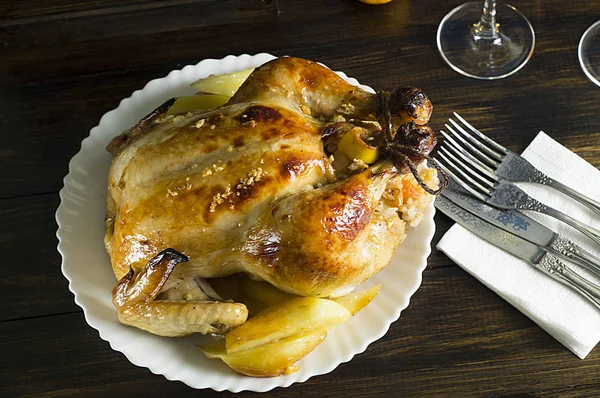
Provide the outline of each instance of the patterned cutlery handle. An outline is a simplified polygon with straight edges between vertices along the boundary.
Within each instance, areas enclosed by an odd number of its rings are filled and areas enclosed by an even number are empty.
[[[600,277],[600,259],[596,257],[568,239],[562,236],[559,236],[552,241],[548,248],[555,254],[565,259],[583,267],[589,271]]]
[[[600,216],[600,202],[587,197],[548,176],[536,168],[519,155],[511,151],[508,151],[497,171],[498,176],[512,182],[530,182],[545,185],[553,188],[572,198],[593,211]]]
[[[600,286],[594,284],[588,281],[572,270],[563,263],[556,257],[549,253],[548,253],[536,264],[534,264],[537,268],[559,282],[571,288],[579,293],[587,299],[599,309],[600,309]]]

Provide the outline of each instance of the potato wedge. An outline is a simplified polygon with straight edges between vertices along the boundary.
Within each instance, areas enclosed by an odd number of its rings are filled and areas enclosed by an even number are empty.
[[[310,331],[326,329],[336,324],[344,322],[351,316],[349,311],[341,305],[331,300],[306,297],[300,297],[287,300],[266,309],[240,326],[233,329],[225,337],[227,353],[233,353],[270,343],[277,340],[286,338],[293,335]]]
[[[230,97],[221,95],[203,94],[204,95],[183,96],[178,98],[171,107],[167,110],[167,114],[175,115],[176,114],[181,114],[189,111],[196,110],[210,109],[215,108],[224,104],[228,101]]]
[[[225,347],[221,345],[205,346],[198,347],[203,354],[209,359],[220,359],[237,372],[244,375],[256,377],[270,377],[294,373],[300,368],[294,365],[297,361],[309,353],[318,345],[323,341],[327,334],[326,330],[317,330],[298,334],[265,344],[233,353],[226,352]]]
[[[254,69],[248,69],[241,71],[227,74],[217,75],[212,75],[198,80],[192,83],[191,86],[201,93],[217,94],[232,97],[245,80],[247,79]]]
[[[266,306],[272,306],[280,303],[284,301],[298,296],[286,293],[278,289],[272,285],[266,282],[253,280],[249,278],[244,278],[242,285],[242,290],[245,295],[253,299],[261,302]]]
[[[375,297],[378,293],[380,289],[381,285],[378,285],[363,291],[354,293],[354,292],[334,299],[332,300],[343,306],[353,315],[354,315],[369,304]]]

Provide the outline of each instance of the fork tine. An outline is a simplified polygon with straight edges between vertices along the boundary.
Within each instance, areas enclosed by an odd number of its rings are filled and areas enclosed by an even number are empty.
[[[456,122],[452,119],[449,119],[449,122],[454,125],[455,128],[462,133],[463,136],[474,146],[487,155],[499,161],[502,161],[503,154],[495,151],[491,149],[476,139],[466,131]]]
[[[482,194],[476,191],[471,187],[465,183],[459,178],[441,162],[437,159],[438,161],[438,165],[449,177],[453,179],[455,183],[456,183],[468,192],[473,196],[480,200],[485,202],[488,198]]]
[[[487,166],[494,169],[498,167],[499,162],[489,157],[475,148],[470,143],[465,140],[453,130],[448,124],[444,125],[452,132],[454,136],[458,138],[462,142],[462,146],[447,133],[442,130],[439,132],[446,138],[447,146],[453,145],[455,149],[464,153],[468,153],[471,152],[471,156],[475,157],[476,156],[482,160],[480,162],[487,164]]]
[[[475,134],[481,139],[490,145],[495,149],[503,154],[507,154],[507,149],[494,141],[485,135],[475,128],[457,113],[453,112],[454,116],[466,126],[469,130]]]
[[[447,150],[446,148],[442,147],[439,152],[442,153],[448,158],[463,171],[467,171],[471,176],[476,178],[479,182],[493,190],[495,180],[490,181],[474,170]]]
[[[473,189],[477,189],[483,194],[487,195],[488,197],[492,195],[492,190],[485,187],[475,180],[449,159],[442,153],[440,151],[437,155],[438,164],[440,162],[440,158],[444,160],[445,164],[450,166],[456,172],[455,176],[455,180],[464,182],[465,180],[469,182],[469,184]],[[456,176],[457,173],[462,179]]]
[[[442,148],[444,148],[455,155],[461,158],[461,159],[469,164],[494,181],[497,181],[497,177],[493,169],[492,169],[474,157],[469,153],[465,151],[461,148],[457,148],[451,145],[444,145],[442,142]]]
[[[458,133],[454,128],[447,124],[445,124],[445,127],[461,142],[470,149],[473,155],[484,159],[488,159],[492,161],[496,166],[502,161],[502,157],[496,153],[489,150],[482,149],[481,144],[479,144],[479,147],[475,146],[472,142],[468,141],[463,135]],[[450,120],[452,123],[453,121],[451,118]],[[471,136],[470,138],[472,141],[473,139]]]

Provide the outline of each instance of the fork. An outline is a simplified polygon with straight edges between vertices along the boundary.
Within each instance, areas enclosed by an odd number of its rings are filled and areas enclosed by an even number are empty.
[[[461,144],[469,150],[477,159],[473,158],[468,152],[461,152],[471,160],[484,168],[486,173],[511,182],[525,182],[538,183],[553,188],[577,201],[600,216],[600,202],[594,200],[585,196],[541,172],[518,154],[507,149],[486,136],[474,127],[454,111],[453,115],[461,122],[462,126],[450,117],[449,121],[452,126],[446,124],[445,126]],[[458,145],[456,141],[451,139],[448,134],[442,131],[445,138],[452,142],[455,148],[462,151],[461,145]],[[478,159],[486,164],[481,164]],[[468,129],[472,134],[467,133]]]
[[[435,157],[440,167],[462,187],[475,197],[493,206],[501,209],[522,210],[531,210],[551,216],[569,225],[600,245],[600,231],[593,228],[565,214],[534,199],[512,183],[503,179],[499,179],[493,169],[482,162],[479,158],[485,161],[489,156],[476,148],[465,140],[460,140],[464,145],[462,146],[445,132],[441,131],[446,139]],[[452,131],[455,137],[460,137],[450,126],[446,125],[447,129]]]

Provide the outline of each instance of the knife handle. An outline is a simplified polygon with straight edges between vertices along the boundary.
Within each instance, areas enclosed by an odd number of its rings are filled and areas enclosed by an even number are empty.
[[[565,259],[583,267],[589,271],[600,277],[600,260],[596,257],[565,237],[558,235],[556,239],[553,240],[549,246],[549,249],[555,254]]]
[[[590,282],[572,270],[553,255],[547,252],[538,263],[533,265],[554,279],[576,291],[586,298],[600,310],[600,286]]]
[[[561,183],[555,180],[550,180],[545,184],[554,188],[577,201],[581,204],[587,207],[593,211],[598,215],[600,215],[600,203],[592,199],[585,196]]]

